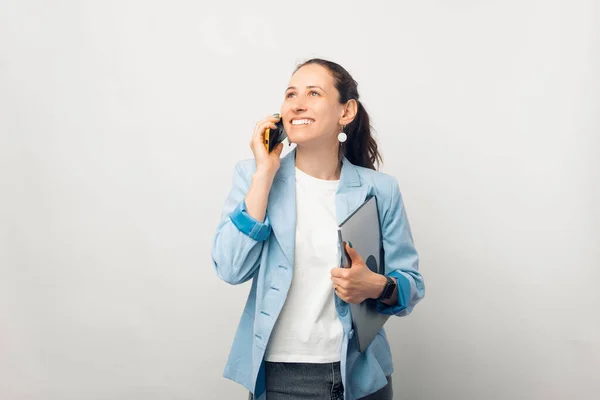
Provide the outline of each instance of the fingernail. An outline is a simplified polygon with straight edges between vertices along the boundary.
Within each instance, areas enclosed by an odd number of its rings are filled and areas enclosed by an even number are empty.
[[[280,114],[278,113],[273,114],[274,117],[280,118]]]
[[[352,243],[349,241],[347,242],[350,248],[353,248]]]

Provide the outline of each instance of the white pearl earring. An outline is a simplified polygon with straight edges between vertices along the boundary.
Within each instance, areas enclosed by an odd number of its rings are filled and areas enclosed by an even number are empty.
[[[347,134],[343,132],[344,126],[342,126],[342,130],[338,135],[338,141],[342,143],[346,142],[347,138]]]

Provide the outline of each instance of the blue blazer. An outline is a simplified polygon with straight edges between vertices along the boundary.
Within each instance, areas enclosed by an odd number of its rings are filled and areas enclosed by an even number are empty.
[[[235,336],[223,376],[243,385],[254,394],[256,400],[265,399],[264,356],[271,332],[282,309],[291,283],[293,269],[296,219],[295,188],[295,149],[283,157],[270,190],[265,221],[259,222],[247,213],[244,200],[256,168],[254,159],[239,162],[235,168],[232,188],[226,200],[212,247],[212,258],[218,277],[234,286],[252,280],[250,292]],[[398,280],[398,303],[391,306],[380,303],[378,312],[405,317],[424,296],[424,281],[418,270],[418,259],[397,180],[386,174],[354,165],[344,158],[336,200],[336,215],[339,224],[371,195],[377,196],[383,239],[385,274]],[[336,309],[344,331],[341,359],[341,373],[346,400],[359,399],[384,387],[393,371],[392,354],[383,328],[365,351],[360,354],[353,332],[349,305],[335,295]]]

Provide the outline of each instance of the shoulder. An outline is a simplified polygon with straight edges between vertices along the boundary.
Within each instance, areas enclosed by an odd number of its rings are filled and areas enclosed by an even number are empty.
[[[236,170],[244,174],[250,174],[250,175],[254,173],[256,169],[256,163],[255,159],[251,158],[247,159],[244,159],[237,162],[235,166]]]
[[[244,159],[239,161],[235,164],[234,171],[234,177],[238,179],[242,178],[241,179],[249,186],[252,179],[252,176],[256,170],[256,163],[255,159]]]
[[[392,221],[402,215],[404,204],[400,190],[398,181],[394,176],[378,171],[362,167],[356,166],[355,167],[361,180],[361,184],[366,185],[370,187],[370,193],[377,198],[377,207],[380,213],[382,226],[387,226]]]
[[[371,187],[377,196],[380,198],[389,200],[391,198],[400,195],[398,180],[393,176],[386,173],[359,166],[355,166],[361,181],[361,184],[365,184]]]

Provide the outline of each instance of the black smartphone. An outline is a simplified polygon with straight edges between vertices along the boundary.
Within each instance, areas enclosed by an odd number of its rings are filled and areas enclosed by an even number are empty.
[[[283,122],[280,117],[280,120],[275,123],[276,127],[275,129],[269,128],[265,129],[264,140],[264,144],[267,151],[270,152],[280,143],[288,136],[284,129]]]

